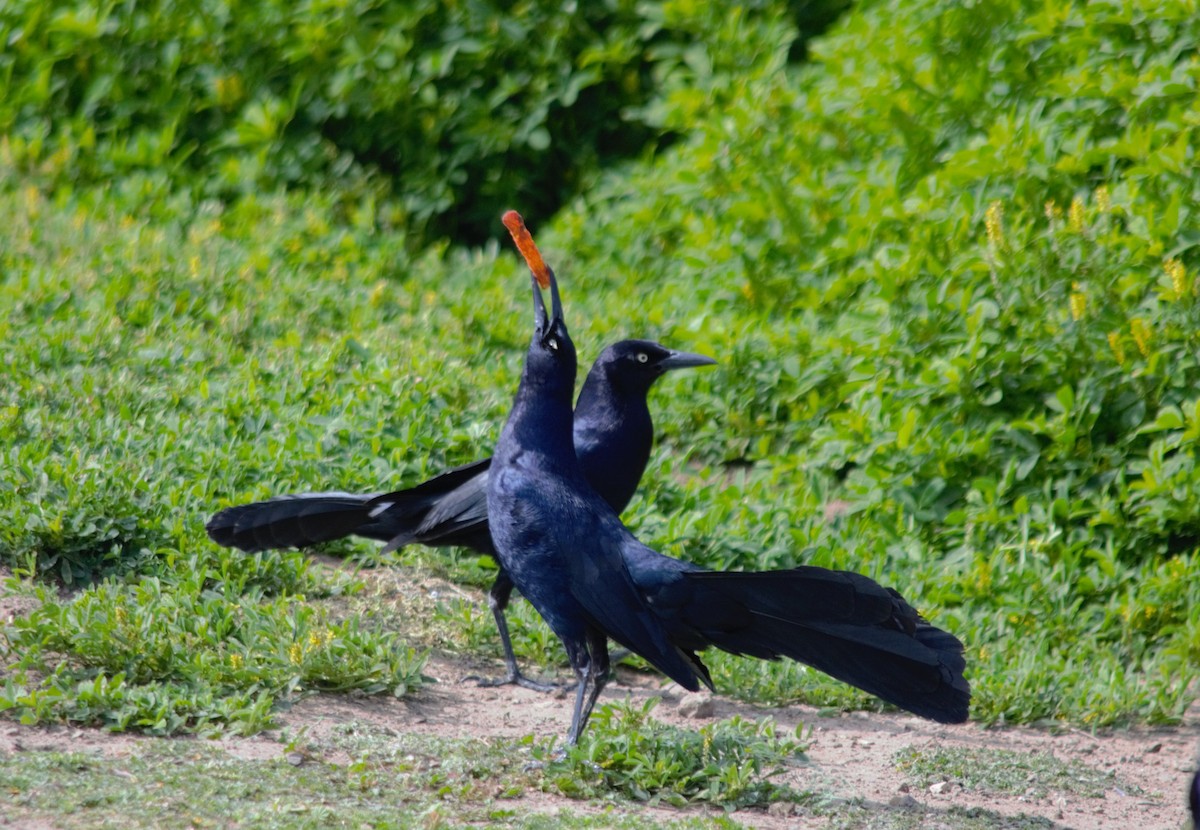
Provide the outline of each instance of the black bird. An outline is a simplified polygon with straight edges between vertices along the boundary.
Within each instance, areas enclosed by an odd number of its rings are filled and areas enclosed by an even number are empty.
[[[857,574],[809,567],[769,572],[712,572],[663,555],[640,543],[587,481],[572,449],[571,393],[576,371],[576,352],[564,323],[556,278],[541,259],[518,214],[510,211],[503,217],[533,274],[535,328],[513,407],[495,450],[488,486],[488,512],[499,563],[564,644],[579,683],[567,741],[575,744],[609,675],[608,638],[637,653],[686,689],[712,688],[710,675],[696,652],[708,646],[765,659],[792,657],[909,711],[940,722],[966,721],[970,696],[962,644],[955,637],[928,624],[899,594]],[[551,307],[548,313],[538,284],[551,290]]]
[[[331,492],[278,496],[269,500],[226,508],[212,517],[205,528],[215,543],[251,552],[275,548],[305,547],[354,535],[387,542],[385,550],[394,550],[414,542],[433,547],[460,546],[495,557],[487,519],[486,490],[490,457],[455,468],[411,488],[383,494],[358,494]],[[651,453],[654,427],[647,404],[648,390],[669,370],[714,364],[710,357],[672,350],[647,340],[624,340],[608,346],[595,362],[580,391],[573,418],[574,447],[585,476],[604,500],[619,514],[631,500]],[[489,605],[500,633],[506,664],[505,678],[488,683],[510,683],[541,690],[553,687],[527,679],[519,672],[504,614],[514,586],[502,568],[489,592]]]
[[[1192,818],[1193,830],[1200,830],[1200,769],[1194,775],[1191,781],[1188,798],[1190,811]]]

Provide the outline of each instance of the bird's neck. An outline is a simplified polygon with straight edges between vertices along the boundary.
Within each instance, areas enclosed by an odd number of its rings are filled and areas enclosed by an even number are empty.
[[[629,427],[643,424],[652,429],[647,400],[647,389],[627,389],[614,379],[601,378],[596,372],[590,372],[580,391],[575,409],[576,420],[594,421],[598,424],[606,422],[620,422]]]
[[[582,473],[604,500],[619,514],[632,498],[648,460],[653,440],[653,426],[644,394],[626,392],[609,383],[592,383],[590,375],[576,403],[573,435],[575,449]]]
[[[544,466],[554,466],[559,473],[573,473],[578,466],[575,457],[573,438],[572,379],[530,372],[527,368],[523,375],[506,430],[511,444],[541,459]]]

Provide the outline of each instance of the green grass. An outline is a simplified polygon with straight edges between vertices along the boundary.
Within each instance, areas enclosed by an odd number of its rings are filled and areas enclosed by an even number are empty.
[[[847,804],[839,807],[828,819],[828,827],[838,830],[915,830],[928,826],[928,816],[919,811],[908,812],[901,810],[882,811],[859,804]],[[965,808],[951,805],[940,815],[940,825],[955,830],[1053,830],[1061,825],[1047,818],[1025,815],[1007,816],[985,808]]]
[[[1196,147],[1200,145],[1200,20],[1187,0],[1153,5],[871,0],[855,8],[795,66],[796,30],[768,15],[724,15],[682,56],[688,77],[659,78],[640,117],[677,142],[599,179],[535,234],[561,278],[569,323],[584,362],[618,337],[644,336],[719,358],[717,368],[666,378],[651,397],[660,441],[627,521],[651,545],[710,567],[775,568],[804,563],[861,571],[897,589],[933,621],[966,641],[975,720],[990,724],[1175,723],[1194,700],[1200,652],[1200,367]],[[187,169],[154,170],[159,146],[133,147],[150,173],[121,176],[95,188],[71,183],[72,159],[95,158],[76,129],[0,137],[0,560],[33,610],[0,623],[0,714],[28,724],[69,723],[162,735],[261,733],[296,697],[323,692],[404,695],[420,688],[428,649],[494,660],[500,656],[489,613],[468,594],[393,591],[384,579],[444,579],[482,590],[494,572],[468,555],[412,552],[381,558],[363,542],[328,549],[397,574],[316,567],[295,551],[249,557],[214,547],[202,527],[217,508],[288,491],[396,488],[489,453],[512,397],[528,332],[527,276],[502,247],[419,246],[358,179],[322,176],[289,192],[255,192],[235,164],[215,180],[168,184]],[[580,746],[557,758],[550,735],[488,741],[399,735],[360,724],[282,739],[295,760],[244,761],[196,739],[137,743],[125,758],[28,751],[0,759],[0,806],[5,816],[72,826],[158,826],[164,812],[202,827],[238,819],[254,826],[736,827],[736,816],[658,825],[637,812],[644,802],[796,810],[838,828],[917,828],[928,816],[788,789],[774,773],[794,763],[803,740],[744,720],[676,730],[630,705],[601,708]],[[1097,795],[1124,782],[1078,762],[987,750],[919,749],[896,759],[915,785],[950,778],[981,792]],[[719,692],[759,703],[878,710],[878,701],[803,667],[707,655]],[[519,659],[530,672],[562,677],[562,649],[526,602],[509,613]],[[937,820],[957,830],[1052,827],[1048,820],[949,807]],[[532,813],[517,795],[531,789],[583,799],[554,815]],[[287,141],[314,144],[295,123]]]
[[[161,827],[166,814],[192,827],[223,827],[232,819],[241,825],[268,828],[350,827],[405,828],[493,826],[529,829],[551,827],[584,828],[736,828],[735,822],[699,818],[665,822],[649,820],[626,807],[596,816],[560,810],[545,816],[529,810],[522,799],[524,789],[537,786],[537,776],[522,771],[521,747],[499,742],[437,741],[375,734],[352,724],[327,744],[354,753],[350,764],[334,764],[302,751],[264,761],[238,759],[217,747],[189,740],[141,744],[126,756],[107,758],[84,753],[26,752],[0,758],[0,803],[10,821],[53,813],[57,827]]]
[[[987,723],[1176,723],[1192,700],[1200,652],[1200,475],[1194,462],[1200,427],[1195,218],[1199,20],[1184,0],[1149,9],[1009,0],[987,6],[898,1],[866,3],[811,47],[817,62],[799,69],[786,61],[795,30],[731,18],[711,46],[714,70],[687,87],[664,85],[653,116],[686,138],[654,158],[609,174],[547,227],[533,228],[561,277],[569,324],[585,361],[609,341],[638,334],[719,358],[718,368],[665,379],[652,398],[661,442],[627,521],[651,545],[708,566],[772,568],[804,563],[862,571],[893,587],[967,644],[974,718]],[[0,629],[0,708],[29,722],[68,721],[164,733],[263,729],[280,699],[320,688],[400,694],[420,683],[421,652],[384,609],[355,627],[346,608],[370,609],[356,581],[312,570],[298,553],[247,557],[213,547],[202,523],[219,507],[288,491],[400,487],[489,452],[511,399],[528,331],[526,275],[508,251],[437,246],[418,252],[337,187],[200,202],[151,175],[123,177],[104,189],[41,189],[0,143],[0,361],[0,564],[70,590],[42,594],[40,610]],[[755,700],[872,709],[879,704],[812,671],[711,657],[720,690]],[[495,655],[487,613],[447,599],[433,620],[432,642]],[[514,612],[519,657],[529,665],[555,666],[561,652],[526,607]],[[446,574],[486,585],[487,571],[461,559]]]
[[[779,735],[769,718],[754,724],[737,718],[703,726],[698,732],[668,726],[650,717],[659,700],[653,697],[640,706],[629,704],[604,706],[596,711],[578,747],[567,747],[561,761],[553,745],[534,752],[545,765],[550,787],[576,798],[595,797],[612,792],[634,800],[683,806],[690,803],[711,803],[729,809],[766,806],[776,801],[802,801],[807,796],[769,780],[803,759],[804,744],[800,727],[793,736]]]
[[[271,724],[271,708],[279,698],[315,690],[402,694],[421,686],[424,657],[392,634],[351,617],[335,622],[324,606],[307,604],[298,596],[266,597],[260,588],[243,586],[233,593],[202,567],[175,583],[145,576],[133,584],[102,583],[63,603],[44,588],[35,592],[41,606],[2,631],[8,653],[20,656],[0,685],[0,709],[29,723],[63,720],[120,730],[135,729],[157,734],[220,730],[230,725],[247,734]]]
[[[1141,794],[1139,789],[1118,779],[1113,771],[1103,772],[1075,759],[1063,761],[1048,753],[1034,753],[960,747],[927,749],[911,747],[898,753],[895,759],[896,766],[918,787],[925,787],[941,781],[953,781],[966,788],[1006,794],[1021,794],[1040,799],[1053,792],[1094,799],[1102,799],[1106,790],[1116,789],[1128,794]]]

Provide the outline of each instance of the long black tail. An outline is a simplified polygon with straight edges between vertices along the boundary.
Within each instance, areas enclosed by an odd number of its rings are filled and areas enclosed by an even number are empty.
[[[213,516],[205,527],[211,539],[218,544],[251,552],[276,548],[305,547],[354,535],[370,536],[370,503],[374,495],[357,495],[346,493],[307,493],[277,497],[264,501],[226,508]]]
[[[767,659],[786,657],[805,663],[910,712],[945,724],[967,721],[971,690],[964,674],[963,645],[956,637],[927,623],[899,594],[859,574],[802,566],[781,572],[692,572],[687,575],[694,591],[686,617],[712,645],[729,652]]]
[[[215,514],[205,526],[209,536],[218,544],[251,552],[276,548],[305,547],[354,535],[394,543],[388,548],[396,548],[409,541],[424,541],[418,530],[444,499],[454,499],[454,491],[488,468],[490,458],[450,470],[409,489],[383,494],[355,494],[340,492],[307,493],[275,497],[264,501],[230,507]]]

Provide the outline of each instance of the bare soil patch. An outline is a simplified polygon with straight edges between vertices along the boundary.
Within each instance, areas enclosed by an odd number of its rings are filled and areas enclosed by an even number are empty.
[[[1188,776],[1194,768],[1200,726],[1194,716],[1182,727],[1170,729],[1128,729],[1096,735],[1073,730],[1057,734],[1030,728],[986,729],[975,725],[943,726],[905,715],[855,713],[826,718],[809,706],[767,709],[716,697],[711,718],[772,716],[781,728],[812,727],[807,763],[790,771],[780,780],[798,789],[825,793],[830,800],[859,800],[867,810],[914,812],[915,827],[937,827],[949,809],[980,807],[1003,817],[1041,817],[1048,827],[1082,830],[1125,830],[1129,827],[1179,829],[1185,820],[1184,793]],[[482,688],[468,678],[482,668],[473,661],[434,657],[426,672],[439,680],[410,699],[319,694],[301,700],[279,718],[286,732],[319,738],[349,722],[368,723],[388,730],[455,738],[563,734],[570,718],[570,696],[564,693],[541,694],[519,688]],[[936,792],[915,785],[894,765],[895,754],[905,748],[957,747],[1051,754],[1061,760],[1076,759],[1095,770],[1115,772],[1118,784],[1096,798],[1052,791],[1043,795],[1000,793],[967,788],[952,780]],[[87,751],[110,757],[128,754],[152,738],[69,727],[31,728],[8,722],[0,726],[0,753],[31,751]],[[603,699],[663,697],[655,717],[691,729],[704,721],[679,711],[685,695],[675,686],[661,686],[651,677],[622,669]],[[742,810],[733,817],[740,823],[764,830],[829,827],[829,817],[791,808],[768,811]],[[226,737],[219,743],[229,754],[247,761],[279,758],[288,751],[276,732],[246,738]],[[564,797],[529,791],[521,802],[521,810],[589,812],[593,807]],[[321,760],[342,765],[352,761],[342,752]],[[679,810],[657,809],[656,818],[679,816]]]

